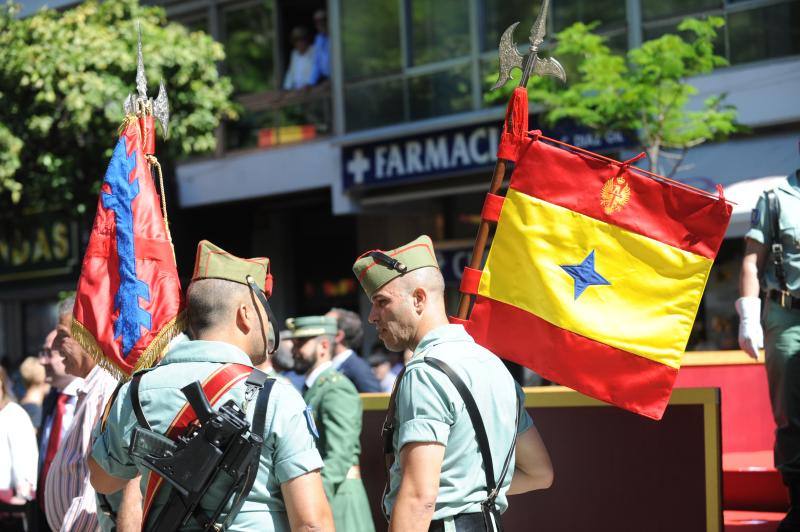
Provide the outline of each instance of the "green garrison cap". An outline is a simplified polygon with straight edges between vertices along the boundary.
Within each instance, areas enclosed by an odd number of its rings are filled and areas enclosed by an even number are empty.
[[[290,338],[308,338],[323,335],[328,335],[335,336],[338,332],[337,320],[333,317],[321,316],[303,316],[305,317],[290,318],[286,320],[286,325],[290,332]]]
[[[354,273],[368,297],[372,297],[375,292],[390,281],[406,273],[420,268],[429,267],[439,268],[431,239],[426,235],[422,235],[412,242],[389,251],[373,250],[362,254],[356,261],[353,266]]]
[[[246,276],[251,276],[256,285],[269,297],[272,291],[272,277],[269,271],[269,258],[254,258],[248,259],[240,258],[229,253],[208,241],[202,240],[198,245],[192,281],[209,278],[225,280],[247,285]]]

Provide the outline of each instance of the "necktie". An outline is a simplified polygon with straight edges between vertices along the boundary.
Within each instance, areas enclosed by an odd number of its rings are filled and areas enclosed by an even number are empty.
[[[53,415],[53,419],[44,461],[42,465],[42,469],[39,484],[39,490],[38,497],[40,503],[43,507],[45,483],[50,466],[59,447],[61,438],[61,434],[63,423],[63,417],[66,409],[66,405],[70,397],[68,394],[60,393],[57,400]]]

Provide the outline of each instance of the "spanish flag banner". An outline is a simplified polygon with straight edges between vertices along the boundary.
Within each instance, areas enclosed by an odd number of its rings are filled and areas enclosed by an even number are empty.
[[[483,271],[466,269],[461,290],[476,297],[466,328],[477,341],[503,358],[522,364],[549,380],[570,387],[585,394],[654,419],[662,418],[712,265],[729,222],[732,207],[720,195],[712,195],[573,147],[562,148],[534,132],[520,152],[506,197],[489,194],[482,216],[498,225]]]

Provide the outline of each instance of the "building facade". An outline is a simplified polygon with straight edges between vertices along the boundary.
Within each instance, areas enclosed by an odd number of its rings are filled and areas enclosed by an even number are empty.
[[[333,305],[369,310],[349,270],[355,256],[366,249],[394,246],[427,232],[435,241],[449,288],[449,310],[455,311],[460,272],[468,259],[495,156],[505,103],[490,103],[485,96],[496,78],[498,37],[512,22],[521,21],[516,39],[523,43],[542,2],[518,0],[160,0],[170,19],[208,33],[226,46],[226,62],[220,66],[231,78],[243,111],[239,119],[221,128],[217,153],[178,164],[173,183],[173,232],[182,273],[191,268],[196,242],[205,237],[234,253],[248,256],[266,254],[273,260],[276,287],[273,299],[277,314],[284,316],[325,311]],[[749,210],[765,177],[784,176],[799,166],[800,111],[800,0],[551,0],[548,37],[575,22],[596,22],[612,48],[621,52],[675,29],[685,16],[718,15],[727,20],[716,45],[731,65],[695,80],[699,100],[724,91],[750,132],[723,143],[704,145],[691,151],[675,176],[678,180],[711,191],[718,182],[743,195],[709,283],[690,348],[725,349],[736,348],[736,320],[733,303]],[[325,26],[315,25],[314,13],[326,10],[331,73],[315,86],[293,91],[282,90],[296,43],[294,27],[306,27],[309,41]],[[576,127],[545,129],[547,135],[612,156],[625,156],[632,142],[621,132],[604,135]]]

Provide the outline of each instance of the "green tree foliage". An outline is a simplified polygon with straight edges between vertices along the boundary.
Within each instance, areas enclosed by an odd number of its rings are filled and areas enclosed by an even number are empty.
[[[169,96],[171,116],[168,141],[159,138],[158,155],[173,158],[213,151],[215,144],[214,130],[223,118],[234,118],[234,107],[230,100],[232,89],[229,80],[219,77],[216,64],[224,58],[223,47],[201,32],[191,32],[177,23],[167,23],[164,11],[159,8],[138,6],[138,0],[118,0],[102,3],[92,0],[64,12],[45,10],[25,19],[14,18],[19,8],[10,3],[0,8],[0,206],[14,211],[64,208],[80,213],[93,207],[124,115],[122,103],[128,94],[135,91],[137,20],[141,25],[143,51],[150,96],[155,97],[159,80],[163,78]]]
[[[717,31],[725,22],[719,17],[710,17],[704,20],[686,19],[678,27],[679,34],[666,34],[629,51],[626,57],[612,53],[602,37],[592,32],[595,24],[576,23],[556,35],[557,43],[551,54],[561,61],[567,70],[568,83],[565,89],[560,82],[539,77],[532,78],[529,87],[530,101],[544,105],[546,122],[552,124],[565,119],[602,131],[627,130],[636,132],[640,150],[647,152],[651,171],[658,171],[670,176],[674,174],[689,149],[706,141],[721,140],[738,130],[736,109],[725,104],[723,95],[708,96],[698,109],[690,109],[690,99],[699,91],[688,82],[688,78],[708,73],[728,62],[713,52]],[[489,101],[497,101],[503,97],[492,94]]]

